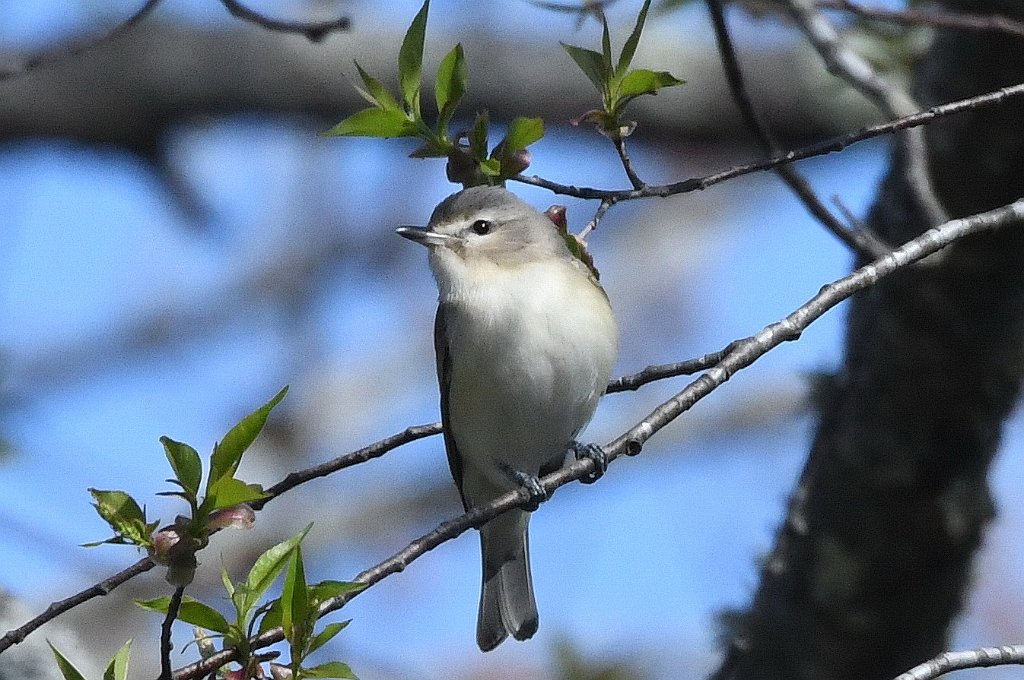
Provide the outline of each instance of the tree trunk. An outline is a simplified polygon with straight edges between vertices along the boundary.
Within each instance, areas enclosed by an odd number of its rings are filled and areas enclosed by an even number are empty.
[[[718,678],[839,679],[886,679],[946,649],[950,624],[961,607],[970,579],[972,560],[995,508],[985,479],[1021,382],[1024,345],[1024,228],[1010,227],[956,244],[931,261],[893,276],[850,302],[844,369],[822,390],[819,424],[810,455],[750,609],[734,618],[731,641]],[[1024,103],[1013,101],[1006,105],[949,118],[927,128],[930,166],[940,198],[953,218],[988,210],[1024,196]],[[924,107],[1024,82],[1024,43],[992,33],[942,31],[917,71],[914,95]],[[896,153],[868,220],[870,228],[890,244],[901,244],[929,228],[906,183],[900,151]],[[946,1],[946,8],[1022,17],[1024,9],[1019,2],[962,2]]]

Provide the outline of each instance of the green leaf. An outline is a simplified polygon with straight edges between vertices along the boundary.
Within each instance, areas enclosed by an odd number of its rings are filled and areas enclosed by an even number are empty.
[[[281,599],[273,600],[273,603],[261,620],[258,632],[262,634],[271,629],[281,626],[283,616]]]
[[[387,110],[379,108],[368,108],[355,113],[321,134],[328,137],[339,136],[357,136],[383,138],[394,138],[412,136],[417,134],[416,127],[403,112],[396,110]]]
[[[90,488],[89,491],[95,500],[94,506],[100,515],[120,537],[124,538],[127,542],[146,547],[152,544],[151,531],[156,527],[156,523],[146,525],[144,512],[133,498],[125,492],[117,490],[99,490]],[[115,538],[102,542],[121,542]]]
[[[399,79],[403,97],[407,110],[419,116],[419,98],[424,40],[430,0],[425,0],[423,5],[413,20],[403,40],[399,54]]]
[[[164,436],[159,439],[164,447],[166,456],[174,472],[176,479],[185,491],[194,499],[198,493],[202,474],[202,465],[200,457],[197,451],[189,445]]]
[[[313,525],[309,523],[304,530],[297,535],[270,548],[259,557],[250,571],[245,584],[246,588],[245,600],[242,613],[247,613],[263,596],[284,567],[291,552],[303,539]]]
[[[602,95],[607,91],[611,74],[605,64],[603,55],[595,51],[561,43],[563,48],[595,86]]]
[[[616,78],[622,78],[629,67],[635,54],[643,29],[650,4],[650,0],[645,1],[638,15],[636,24],[633,31],[624,44],[614,74]]]
[[[604,66],[607,72],[611,72],[612,53],[611,48],[610,34],[607,20],[603,12],[601,12],[602,30],[602,54]]]
[[[267,497],[261,486],[256,484],[248,484],[238,479],[231,477],[222,477],[219,481],[215,482],[208,490],[202,506],[204,512],[211,512],[215,510],[237,506],[243,503],[247,503]]]
[[[244,418],[228,432],[220,443],[215,445],[210,465],[210,473],[207,485],[208,490],[223,477],[232,476],[237,468],[242,456],[262,430],[270,412],[284,397],[288,390],[287,386],[281,390],[268,402],[261,407]]]
[[[227,634],[230,630],[230,625],[224,616],[215,609],[186,595],[180,604],[177,619],[187,623],[220,633]],[[136,604],[142,608],[167,615],[170,603],[170,598],[165,596],[147,600],[136,600]]]
[[[467,70],[463,50],[460,42],[445,57],[439,66],[435,84],[435,97],[439,116],[436,130],[440,134],[444,133],[457,105],[465,93],[468,82]]]
[[[222,561],[222,565],[221,574],[222,582],[229,597],[233,595],[235,587]]]
[[[286,637],[294,648],[301,647],[305,633],[309,606],[308,592],[305,577],[300,545],[296,545],[292,551],[288,570],[285,577],[281,598],[282,608],[282,624]]]
[[[542,138],[544,134],[544,124],[542,118],[535,118],[517,117],[512,120],[504,139],[501,143],[503,156],[510,156],[516,152],[525,148]]]
[[[487,148],[489,117],[486,111],[478,112],[473,126],[470,131],[468,137],[471,155],[476,161],[484,161],[487,157]]]
[[[654,71],[646,69],[638,69],[629,72],[620,82],[617,93],[618,99],[623,100],[646,94],[655,94],[657,90],[667,87],[681,85],[684,81],[677,79],[669,73],[664,71]]]
[[[131,640],[128,640],[113,656],[104,673],[103,680],[127,680],[127,674],[130,652]]]
[[[366,89],[356,87],[357,91],[372,104],[382,109],[390,111],[401,111],[398,103],[392,95],[379,81],[369,74],[361,67],[357,61],[353,61],[364,84]]]
[[[304,677],[313,678],[340,678],[350,680],[358,680],[357,676],[353,673],[349,666],[339,661],[333,661],[310,668],[303,669],[303,673]]]
[[[340,595],[364,590],[368,584],[331,580],[327,580],[309,586],[310,599],[317,605],[321,604],[327,600]]]
[[[308,653],[310,654],[320,648],[334,637],[350,623],[352,619],[341,622],[331,623],[326,625],[311,641],[308,648]]]
[[[60,671],[65,680],[86,680],[84,676],[72,663],[47,640],[47,643],[50,647],[56,659]],[[331,676],[319,676],[322,677],[333,677]]]

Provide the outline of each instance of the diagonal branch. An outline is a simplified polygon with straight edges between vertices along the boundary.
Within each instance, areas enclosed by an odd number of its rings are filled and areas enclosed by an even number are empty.
[[[1001,15],[946,11],[931,9],[924,10],[911,8],[901,9],[893,9],[882,7],[867,7],[848,0],[819,0],[815,3],[819,8],[842,10],[863,19],[896,23],[906,25],[1001,33],[1019,38],[1024,38],[1024,23]]]
[[[651,197],[665,197],[702,190],[737,177],[768,170],[809,158],[840,151],[858,142],[928,124],[935,120],[956,114],[1001,104],[1011,98],[1024,94],[1024,82],[986,93],[940,105],[884,123],[871,126],[800,148],[772,158],[730,168],[707,176],[692,178],[665,185],[649,185],[643,190],[612,190],[563,184],[535,176],[519,175],[511,179],[527,184],[544,188],[556,194],[567,195],[587,199],[608,199],[616,202]]]
[[[928,256],[965,237],[1012,224],[1024,225],[1024,197],[1001,208],[951,221],[928,231],[885,256],[821,288],[817,294],[783,319],[767,326],[753,336],[732,343],[720,361],[674,396],[654,409],[649,415],[605,447],[609,460],[639,454],[644,444],[656,433],[724,383],[732,376],[784,342],[796,340],[809,325],[855,293],[869,288],[886,276]],[[372,586],[392,574],[400,572],[429,551],[509,510],[527,505],[531,499],[525,488],[507,493],[454,519],[446,521],[430,532],[413,541],[393,556],[357,575],[352,581]],[[548,496],[565,484],[586,478],[596,470],[592,459],[582,458],[540,480]],[[236,658],[236,651],[226,650],[199,662],[181,668],[174,675],[175,680],[189,680],[202,677]],[[320,617],[341,608],[359,593],[349,593],[322,602],[318,613]],[[254,649],[281,641],[284,633],[277,627],[250,640],[250,648]]]
[[[901,674],[894,680],[932,680],[950,672],[961,670],[1006,665],[1024,665],[1024,645],[1008,645],[1010,646],[991,647],[962,651],[946,652]]]
[[[727,82],[735,102],[747,127],[754,135],[765,154],[770,157],[777,156],[783,151],[761,119],[751,101],[725,19],[722,0],[706,0]],[[887,253],[889,248],[868,231],[849,228],[836,218],[818,197],[805,178],[790,165],[781,165],[775,171],[804,204],[810,213],[815,217],[838,239],[866,259],[875,259]]]
[[[104,34],[88,42],[72,46],[50,53],[30,58],[18,66],[0,70],[0,80],[23,76],[36,69],[49,66],[66,59],[80,55],[92,49],[112,41],[127,32],[151,13],[162,0],[147,0],[144,4],[134,13]]]
[[[331,33],[337,31],[347,31],[350,27],[350,20],[346,15],[335,19],[316,22],[305,22],[275,19],[262,14],[244,5],[238,0],[219,0],[232,16],[259,26],[270,31],[301,34],[312,42],[320,42]]]
[[[921,109],[915,100],[903,89],[881,77],[868,62],[847,46],[845,42],[825,16],[814,7],[814,0],[788,0],[791,14],[824,61],[830,73],[841,78],[878,106],[891,120],[912,114]],[[935,191],[928,167],[928,155],[923,128],[908,131],[900,140],[907,158],[905,166],[909,186],[913,188],[919,204],[932,226],[948,221],[948,215]]]

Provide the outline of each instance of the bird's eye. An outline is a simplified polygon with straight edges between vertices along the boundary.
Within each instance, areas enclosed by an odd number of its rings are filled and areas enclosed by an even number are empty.
[[[479,235],[484,235],[490,232],[493,224],[487,220],[480,219],[475,221],[472,225],[471,228],[473,232]]]

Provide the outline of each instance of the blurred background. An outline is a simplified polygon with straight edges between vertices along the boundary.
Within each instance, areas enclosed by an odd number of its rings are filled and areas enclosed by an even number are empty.
[[[411,426],[438,420],[431,325],[437,296],[422,250],[393,235],[395,225],[425,223],[434,204],[458,188],[445,181],[443,160],[409,160],[413,140],[328,139],[316,135],[363,106],[352,88],[353,59],[394,87],[398,46],[419,1],[307,0],[248,2],[274,17],[308,20],[350,16],[351,28],[315,43],[241,22],[211,0],[169,0],[118,39],[0,82],[0,559],[0,586],[27,607],[11,626],[138,559],[129,547],[78,548],[109,533],[90,507],[87,487],[127,490],[165,523],[184,508],[154,494],[169,487],[159,435],[189,442],[205,455],[230,426],[288,383],[292,388],[238,475],[263,485]],[[533,519],[530,539],[541,626],[536,638],[481,655],[474,643],[480,564],[475,534],[449,542],[353,601],[340,615],[354,622],[318,656],[348,662],[360,678],[676,678],[707,673],[717,661],[720,613],[746,604],[806,451],[813,421],[808,388],[815,374],[836,368],[842,339],[842,308],[816,322],[802,338],[769,354],[652,439],[641,456],[617,463],[597,485],[564,487]],[[614,206],[589,241],[623,331],[618,375],[716,350],[785,315],[850,267],[851,254],[812,219],[774,175],[756,174],[684,196]],[[557,43],[599,46],[600,23],[517,0],[498,3],[434,0],[427,31],[426,74],[457,41],[465,46],[471,87],[454,127],[485,107],[498,129],[515,115],[543,116],[548,126],[527,173],[569,184],[622,189],[629,185],[611,145],[591,129],[566,122],[598,104],[596,93]],[[292,491],[260,512],[254,530],[220,533],[202,556],[197,597],[227,606],[218,576],[222,562],[238,581],[259,552],[315,521],[305,546],[308,579],[348,579],[461,510],[436,436]],[[703,3],[672,3],[650,16],[636,65],[670,71],[688,84],[636,102],[631,154],[640,176],[653,184],[702,175],[760,158],[728,95]],[[791,147],[878,121],[877,112],[824,71],[793,28],[773,17],[735,9],[728,14],[756,104],[776,133]],[[957,647],[1022,641],[1022,531],[1020,419],[1011,426],[992,481],[1001,510],[978,565],[976,588],[959,627]],[[11,70],[33,55],[58,54],[108,31],[138,9],[139,2],[0,0],[0,57]],[[131,636],[138,677],[155,675],[159,619],[125,602],[171,592],[156,570],[64,617],[82,640],[63,649],[87,670],[90,657],[106,659]],[[888,139],[798,164],[820,194],[863,216],[887,164]],[[608,442],[685,384],[680,377],[605,398],[584,438]],[[873,58],[894,66],[911,58],[928,33],[903,31],[864,43]],[[598,206],[514,183],[509,187],[540,209],[566,203],[572,230],[580,230]],[[629,34],[641,2],[621,0],[607,9],[615,46]],[[177,650],[190,638],[189,627],[179,623]],[[174,665],[195,660],[190,648]]]

